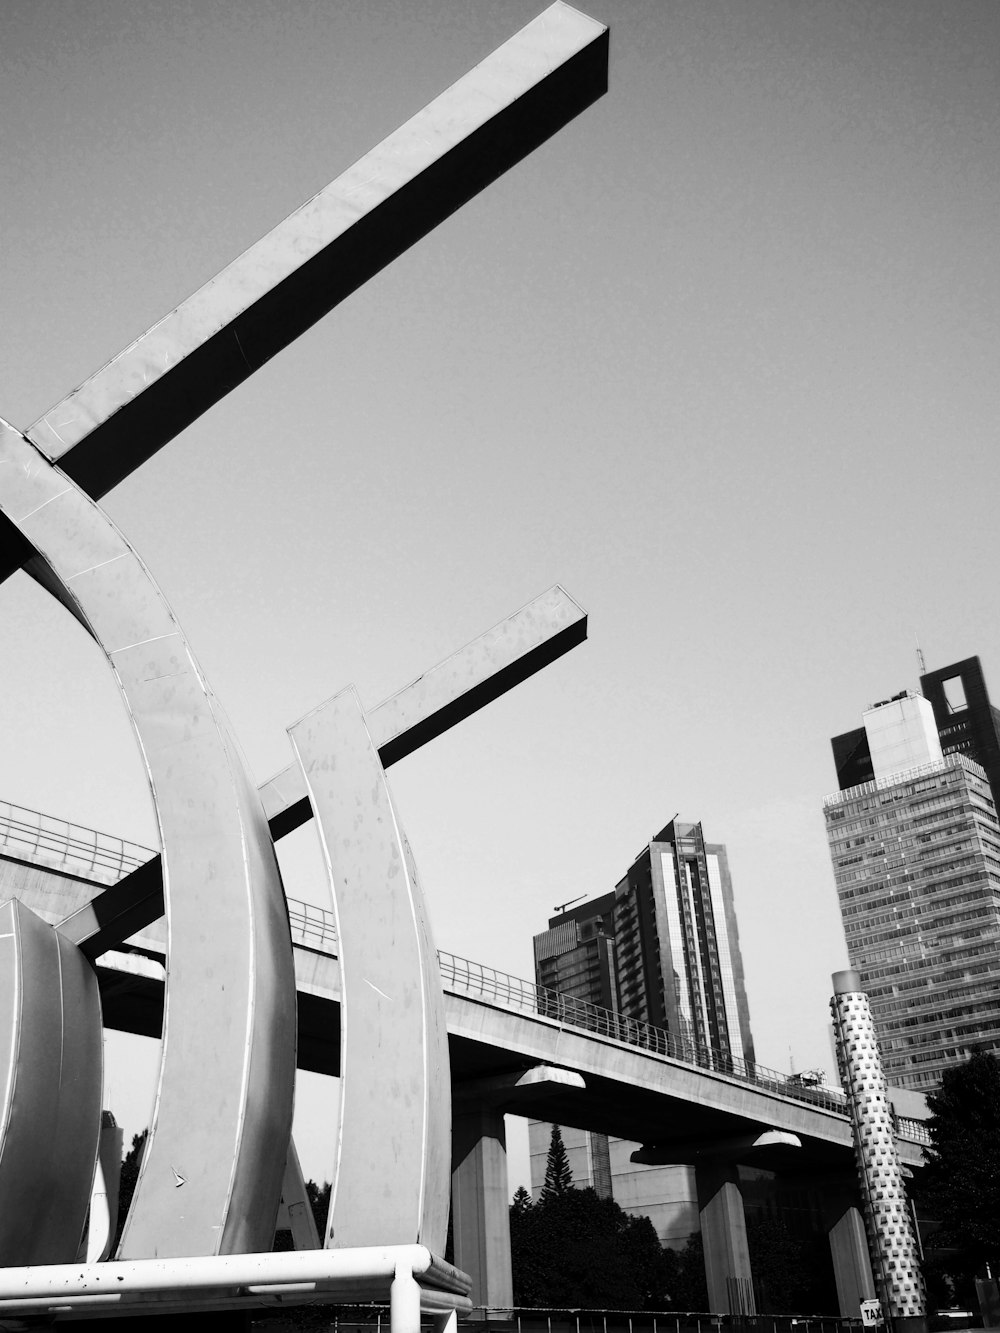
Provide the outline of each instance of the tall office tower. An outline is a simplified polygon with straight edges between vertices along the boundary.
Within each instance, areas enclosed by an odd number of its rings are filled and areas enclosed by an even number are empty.
[[[871,778],[828,796],[824,803],[828,837],[851,965],[859,973],[878,1026],[887,1078],[891,1084],[919,1090],[935,1085],[944,1069],[964,1059],[975,1049],[1000,1050],[1000,825],[987,771],[964,752],[944,753],[938,717],[929,699],[906,691],[869,709],[862,717]],[[974,727],[944,737],[962,743],[975,739]]]
[[[1000,710],[991,704],[979,658],[972,657],[923,675],[920,679],[920,693],[930,702],[943,754],[964,753],[985,770],[992,790],[994,805],[1000,808]],[[873,780],[872,758],[865,727],[831,738],[839,786],[844,789]],[[905,697],[906,691],[894,698]]]

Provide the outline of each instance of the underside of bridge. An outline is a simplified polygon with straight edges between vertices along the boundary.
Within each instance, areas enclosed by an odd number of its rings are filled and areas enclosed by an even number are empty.
[[[513,1091],[513,1081],[538,1064],[538,1060],[502,1046],[450,1032],[449,1041],[454,1097],[483,1096],[507,1111],[641,1143],[677,1146],[677,1161],[691,1160],[698,1145],[760,1135],[762,1126],[760,1118],[680,1097],[667,1098],[662,1087],[630,1086],[624,1096],[621,1080],[587,1071],[584,1088],[552,1082],[533,1086],[528,1098],[523,1090]],[[98,970],[105,1026],[110,1029],[158,1039],[162,1025],[163,985],[160,980],[99,964]],[[298,1068],[334,1077],[339,1073],[340,1043],[340,1005],[336,999],[299,990],[297,996],[298,1036]],[[810,1170],[850,1167],[850,1138],[845,1125],[839,1142],[802,1134]],[[784,1167],[788,1159],[785,1151],[757,1149],[753,1162],[768,1169]]]
[[[507,1205],[508,1201],[504,1114],[512,1113],[659,1147],[660,1160],[694,1165],[711,1306],[724,1314],[752,1297],[752,1279],[737,1161],[822,1190],[840,1313],[857,1317],[860,1301],[872,1295],[874,1289],[854,1187],[849,1135],[842,1120],[828,1136],[799,1135],[800,1148],[782,1142],[752,1146],[764,1127],[758,1115],[666,1094],[663,1087],[642,1087],[588,1070],[584,1078],[539,1064],[537,1059],[495,1042],[450,1032],[453,1113],[453,1216],[456,1262],[474,1278],[474,1299],[481,1308],[502,1309],[513,1305]],[[106,1027],[155,1038],[161,1033],[163,980],[102,963],[97,966]],[[340,1004],[333,996],[298,990],[298,1068],[329,1075],[339,1074]],[[449,1029],[461,999],[450,995]],[[160,960],[148,956],[154,970]]]

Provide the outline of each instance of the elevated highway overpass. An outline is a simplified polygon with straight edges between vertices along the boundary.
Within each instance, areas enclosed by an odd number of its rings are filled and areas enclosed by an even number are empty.
[[[865,1292],[863,1235],[852,1189],[853,1161],[851,1126],[844,1095],[835,1089],[801,1086],[778,1072],[679,1045],[667,1032],[444,952],[439,954],[448,1026],[453,1097],[453,1201],[457,1263],[476,1277],[479,1303],[496,1307],[511,1304],[504,1113],[519,1114],[641,1143],[646,1161],[694,1165],[706,1248],[731,1249],[731,1232],[743,1224],[735,1167],[741,1162],[839,1183],[830,1229],[841,1304],[847,1314]],[[14,895],[48,921],[61,922],[144,862],[147,850],[125,844],[102,849],[70,834],[27,835],[0,812],[0,901]],[[288,903],[296,966],[299,1067],[330,1075],[340,1072],[340,978],[333,913],[290,899]],[[165,923],[161,918],[95,959],[106,1027],[153,1037],[160,1036],[165,972]],[[919,1122],[900,1117],[898,1146],[904,1163],[917,1168],[926,1134]]]

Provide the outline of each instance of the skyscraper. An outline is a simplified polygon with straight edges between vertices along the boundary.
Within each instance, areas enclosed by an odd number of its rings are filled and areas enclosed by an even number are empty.
[[[617,964],[614,932],[615,896],[613,892],[571,909],[566,909],[549,920],[549,929],[533,939],[536,983],[547,988],[615,1011],[619,1009]]]
[[[713,1050],[724,1056],[753,1060],[753,1047],[731,882],[725,846],[705,843],[701,824],[672,821],[642,851],[616,889],[615,932],[618,952],[620,1003],[623,1012],[663,1027],[696,1048]]]
[[[851,965],[860,973],[879,1031],[886,1074],[891,1083],[920,1090],[935,1085],[943,1069],[966,1058],[973,1049],[1000,1049],[1000,824],[987,770],[969,754],[990,760],[990,729],[997,724],[983,684],[978,700],[974,683],[983,681],[977,658],[922,678],[934,686],[931,700],[905,691],[870,708],[863,716],[863,745],[852,732],[832,740],[842,788],[823,802],[828,838]],[[868,779],[851,785],[843,783],[867,768]]]
[[[562,912],[549,919],[549,929],[534,937],[536,983],[668,1029],[677,1040],[677,1049],[692,1059],[723,1068],[733,1059],[754,1060],[732,888],[725,846],[705,843],[701,825],[674,820],[658,833],[642,851],[613,891]],[[688,1166],[647,1167],[631,1162],[631,1153],[640,1145],[564,1127],[563,1135],[576,1184],[590,1184],[604,1197],[612,1196],[627,1211],[650,1217],[662,1242],[680,1246],[699,1226],[694,1171]],[[540,1188],[551,1126],[534,1121],[529,1128],[533,1188]]]
[[[550,918],[548,930],[534,938],[536,982],[662,1027],[696,1051],[713,1051],[725,1058],[754,1059],[732,887],[725,846],[705,843],[701,824],[672,820],[641,852],[613,892]]]

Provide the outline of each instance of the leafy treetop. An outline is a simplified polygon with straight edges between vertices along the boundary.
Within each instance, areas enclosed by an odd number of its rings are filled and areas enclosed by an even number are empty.
[[[981,1053],[944,1072],[939,1088],[926,1097],[932,1115],[927,1123],[932,1145],[924,1151],[927,1163],[918,1181],[918,1200],[925,1216],[942,1224],[934,1243],[958,1249],[971,1267],[1000,1266],[1000,1063],[993,1054]]]

